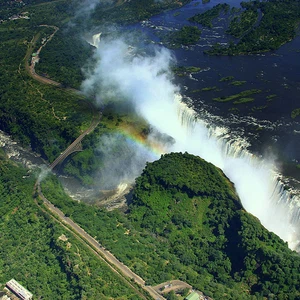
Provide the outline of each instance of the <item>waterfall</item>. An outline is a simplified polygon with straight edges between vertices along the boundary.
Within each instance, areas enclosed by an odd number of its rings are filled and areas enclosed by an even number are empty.
[[[100,39],[101,33],[97,33],[99,34],[95,34],[93,37],[93,44],[97,49],[100,42]]]
[[[100,42],[100,38],[102,33],[101,32],[92,36],[92,40],[88,41],[87,42],[91,45],[97,48],[98,48]]]
[[[178,108],[178,113],[179,121],[189,134],[190,144],[195,144],[191,147],[186,147],[188,152],[198,155],[214,164],[222,169],[228,178],[234,183],[244,208],[259,219],[264,227],[280,236],[283,240],[288,242],[290,248],[295,250],[299,247],[300,235],[299,224],[300,226],[300,199],[298,195],[289,190],[282,180],[282,176],[277,169],[274,162],[270,160],[258,157],[248,151],[250,143],[239,136],[232,136],[227,128],[212,126],[207,122],[196,115],[195,111],[182,102],[179,106],[178,103],[181,99],[177,97],[174,102]],[[207,147],[206,151],[203,151],[203,143]],[[202,134],[206,132],[206,137]],[[213,152],[212,156],[209,152]]]
[[[180,101],[180,97],[178,96],[176,103],[177,107],[177,111],[178,117],[181,123],[181,125],[187,129],[192,131],[195,125],[197,119],[195,111],[191,108],[190,109],[187,105]]]
[[[173,57],[169,51],[163,48],[159,48],[151,55],[140,53],[140,55],[128,55],[129,46],[122,38],[110,41],[106,41],[95,54],[97,58],[94,71],[88,75],[82,86],[85,93],[95,93],[95,85],[100,87],[97,93],[99,99],[106,97],[112,93],[120,97],[136,108],[136,112],[151,126],[162,134],[173,138],[174,142],[161,152],[187,152],[201,157],[207,161],[212,163],[223,170],[226,175],[234,184],[243,205],[246,210],[256,216],[267,229],[274,232],[284,240],[289,242],[289,247],[294,248],[298,240],[298,199],[289,196],[289,192],[285,189],[275,176],[278,172],[274,161],[270,158],[260,158],[253,155],[248,151],[249,146],[243,138],[243,131],[235,135],[225,128],[212,127],[214,120],[209,121],[208,112],[198,114],[191,108],[193,103],[184,104],[188,99],[183,102],[179,93],[180,88],[173,84],[170,69]]]

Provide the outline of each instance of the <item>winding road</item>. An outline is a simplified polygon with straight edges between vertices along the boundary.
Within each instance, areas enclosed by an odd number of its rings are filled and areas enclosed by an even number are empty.
[[[133,280],[154,299],[161,300],[165,299],[154,287],[145,285],[145,281],[138,275],[132,271],[125,265],[116,258],[112,253],[107,250],[101,245],[91,236],[83,229],[71,219],[65,215],[62,211],[53,205],[43,194],[41,190],[40,183],[36,182],[35,188],[40,198],[49,211],[58,218],[59,221],[67,225],[72,229],[73,234],[80,236],[83,242],[84,242],[100,255],[109,265],[114,271],[126,278],[130,284],[130,280]],[[148,298],[142,295],[138,292],[144,299]]]
[[[45,27],[52,28],[55,30],[54,31],[49,37],[39,48],[36,53],[36,56],[32,58],[33,51],[37,41],[40,37],[40,33],[36,34],[31,41],[26,53],[24,60],[25,60],[25,69],[27,70],[31,77],[40,82],[46,84],[58,87],[61,87],[61,84],[48,78],[38,75],[35,70],[35,65],[38,61],[39,59],[39,55],[42,49],[46,46],[48,42],[52,40],[52,39],[59,29],[58,27],[49,25],[40,25],[40,27]]]
[[[127,283],[135,290],[138,295],[144,299],[148,299],[148,297],[142,294],[130,281],[132,280],[136,283],[148,294],[154,299],[159,300],[166,299],[158,293],[152,286],[146,286],[144,280],[116,258],[116,257],[102,246],[82,228],[72,220],[64,215],[64,213],[52,204],[42,193],[39,180],[37,180],[34,189],[34,195],[37,194],[39,198],[43,200],[43,203],[47,209],[47,213],[55,217],[60,224],[69,230],[71,229],[72,233],[90,248],[98,257],[106,262],[114,272],[125,278]],[[100,121],[101,117],[101,113],[97,112],[95,108],[91,106],[93,110],[93,118],[89,127],[64,151],[54,160],[50,166],[51,171],[52,170],[77,148],[85,136],[92,132],[96,128]],[[42,83],[58,87],[62,87],[60,83],[54,81],[48,78],[42,77],[35,72],[35,65],[36,61],[33,59],[29,65],[29,59],[31,58],[36,42],[39,37],[39,33],[33,38],[25,56],[25,67],[29,74],[31,76],[36,80]],[[35,59],[38,59],[38,56],[43,47],[50,41],[58,30],[58,27],[45,25],[40,26],[52,27],[55,31],[38,50]],[[36,202],[39,207],[45,212],[45,210]]]

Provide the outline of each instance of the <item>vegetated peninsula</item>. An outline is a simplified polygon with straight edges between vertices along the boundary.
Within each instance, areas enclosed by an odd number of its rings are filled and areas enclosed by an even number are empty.
[[[200,24],[206,27],[212,28],[213,26],[212,21],[219,17],[222,11],[223,11],[226,13],[228,12],[230,7],[228,4],[224,3],[225,4],[219,4],[215,6],[211,9],[203,13],[199,14],[196,15],[190,18],[189,17],[189,21],[195,22]]]
[[[268,1],[259,1],[241,2],[242,12],[236,9],[231,9],[230,14],[226,14],[230,21],[226,32],[234,37],[240,39],[236,42],[230,41],[228,46],[222,46],[217,43],[211,49],[204,52],[211,55],[233,55],[264,52],[277,49],[282,45],[291,40],[296,36],[296,29],[299,23],[300,17],[300,5],[299,1],[295,0],[282,1],[278,0],[270,0]],[[199,23],[208,27],[213,27],[212,21],[216,19],[220,14],[222,10],[229,12],[228,5],[224,8],[226,4],[218,4],[211,9],[201,14],[197,14],[188,20]]]
[[[278,299],[296,299],[300,297],[299,288],[300,276],[299,272],[300,262],[299,254],[290,250],[287,245],[276,235],[266,230],[256,218],[244,210],[232,184],[220,169],[198,157],[185,153],[171,153],[162,156],[160,160],[147,164],[141,176],[136,179],[136,183],[127,213],[116,211],[110,212],[73,201],[64,195],[55,178],[50,177],[42,183],[42,188],[47,198],[79,224],[92,236],[97,236],[98,240],[136,273],[146,280],[146,284],[152,286],[173,279],[179,279],[187,282],[195,288],[216,299],[263,299],[267,297]]]
[[[130,268],[145,279],[147,285],[153,285],[173,279],[182,279],[215,299],[262,299],[267,297],[281,299],[296,299],[300,297],[299,255],[291,250],[275,235],[264,229],[257,219],[244,211],[231,183],[219,169],[197,157],[188,154],[173,153],[164,156],[157,162],[148,165],[136,182],[136,187],[127,212],[112,211],[76,202],[67,196],[54,175],[49,176],[42,183],[42,191],[48,199],[79,224]],[[9,1],[0,4],[1,27],[0,44],[0,128],[9,134],[22,145],[35,151],[50,163],[89,126],[97,112],[90,102],[66,87],[78,87],[82,79],[80,65],[91,52],[90,46],[81,46],[75,29],[69,28],[69,38],[63,36],[64,25],[74,16],[73,2],[65,0],[57,1],[28,0],[24,1]],[[37,175],[8,160],[4,153],[0,151],[0,233],[1,250],[0,263],[0,283],[1,289],[9,279],[15,278],[32,292],[35,298],[56,299],[140,299],[135,287],[127,283],[94,255],[92,251],[66,228],[52,218],[41,200],[33,191]],[[115,21],[119,23],[131,23],[167,9],[181,6],[189,1],[132,1],[112,1],[113,7],[97,7],[90,20],[92,24],[100,24],[104,21]],[[137,125],[131,117],[108,113],[103,113],[100,126],[82,142],[87,151],[80,152],[73,160],[65,165],[70,174],[75,175],[88,185],[91,180],[88,176],[99,161],[93,150],[97,141],[94,137],[109,133],[117,126]],[[52,25],[60,27],[59,31],[47,45],[48,52],[42,52],[40,65],[36,70],[44,76],[59,81],[59,88],[35,80],[25,67],[44,39],[53,33]],[[198,68],[186,67],[181,72],[198,72]],[[146,134],[148,128],[143,124],[138,127]],[[291,117],[299,116],[299,110],[294,110]],[[236,101],[251,101],[245,97]],[[292,11],[296,2],[290,1]]]
[[[0,292],[4,287],[6,282],[13,278],[29,289],[33,295],[33,299],[122,299],[141,299],[134,289],[121,277],[109,268],[109,266],[75,236],[68,228],[57,221],[31,197],[36,179],[36,174],[25,169],[11,162],[0,148],[0,233],[0,241],[1,247],[0,264],[1,268],[0,277]]]
[[[188,154],[174,153],[163,156],[159,161],[147,165],[142,175],[137,179],[132,203],[130,207],[130,219],[141,228],[146,228],[162,240],[171,253],[175,255],[183,265],[188,266],[200,275],[197,280],[204,285],[198,287],[206,290],[211,288],[206,280],[211,280],[222,284],[230,289],[234,286],[244,298],[255,295],[258,299],[262,296],[269,297],[273,295],[279,299],[286,297],[290,299],[300,297],[299,288],[299,275],[300,258],[298,254],[289,250],[286,244],[274,234],[267,231],[256,218],[246,212],[242,207],[235,193],[233,186],[219,169],[197,157]],[[209,293],[217,299],[223,299],[222,288]],[[192,284],[196,284],[192,278],[192,274],[187,274]],[[233,299],[240,299],[241,297],[232,294]]]
[[[201,32],[202,31],[195,26],[183,26],[180,30],[169,33],[163,36],[162,37],[162,41],[167,44],[171,48],[178,48],[182,46],[187,46],[196,44],[200,38]]]
[[[134,23],[146,19],[165,10],[178,8],[192,1],[190,0],[177,1],[171,0],[158,1],[154,0],[133,0],[129,1],[113,1],[114,3],[113,9],[109,8],[109,9],[104,8],[101,6],[96,7],[95,11],[93,12],[91,21],[94,25],[99,24],[106,22],[113,23],[123,23],[121,24]]]

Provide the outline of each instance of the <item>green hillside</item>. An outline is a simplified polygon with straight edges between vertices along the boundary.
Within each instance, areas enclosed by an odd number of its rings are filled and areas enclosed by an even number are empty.
[[[162,156],[160,160],[147,165],[141,176],[137,178],[134,190],[128,197],[127,212],[111,211],[74,201],[66,195],[56,176],[52,173],[41,184],[43,192],[47,199],[69,216],[151,286],[173,279],[183,280],[215,299],[300,299],[300,257],[274,234],[267,231],[256,218],[244,211],[232,184],[220,169],[198,157],[185,153],[173,153]],[[89,18],[76,16],[79,0],[69,1],[24,0],[25,6],[17,1],[6,1],[0,4],[0,58],[0,128],[26,149],[34,150],[50,163],[71,143],[89,127],[97,112],[90,99],[85,98],[72,88],[78,88],[84,78],[83,68],[93,49],[82,40],[78,28],[89,31],[90,26],[113,22],[124,24],[133,23],[168,9],[180,7],[190,1],[169,0],[161,1],[151,0],[112,1],[113,6],[97,6]],[[33,189],[39,171],[28,171],[10,161],[0,148],[0,291],[8,280],[14,278],[29,289],[36,299],[139,299],[134,290],[101,261],[67,229],[49,216],[36,201]],[[249,6],[259,9],[265,14],[259,26],[252,30],[255,12],[242,15],[231,23],[231,35],[241,36],[240,42],[228,49],[220,49],[219,44],[213,48],[214,54],[233,54],[264,51],[276,48],[294,37],[295,24],[299,21],[298,2],[294,0],[285,1],[251,2]],[[101,138],[114,136],[116,128],[133,135],[145,138],[149,132],[149,125],[131,113],[116,113],[114,108],[108,106],[102,109],[102,117],[98,127],[82,141],[83,150],[64,162],[64,173],[79,178],[82,183],[93,186],[93,177],[104,162]],[[60,28],[42,52],[36,70],[44,78],[59,81],[56,86],[36,80],[27,68],[32,56],[53,32],[56,27]],[[201,33],[197,28],[185,26],[172,37],[173,41],[182,44],[194,44]],[[201,24],[211,26],[211,22],[223,12],[217,11],[198,18]],[[123,150],[120,142],[113,151],[118,154]],[[278,20],[271,31],[269,26],[274,20]],[[291,117],[297,117],[300,111],[294,110]],[[15,20],[8,19],[14,14],[18,15]],[[276,17],[284,10],[282,18]],[[224,4],[222,9],[229,10]]]
[[[144,228],[157,235],[157,238],[166,238],[165,245],[171,253],[175,254],[182,264],[192,267],[197,273],[230,287],[235,283],[239,285],[240,292],[246,299],[248,294],[267,297],[273,295],[278,299],[292,299],[299,298],[300,260],[299,255],[289,249],[286,244],[274,234],[266,230],[257,219],[243,209],[234,192],[232,185],[219,169],[199,158],[188,154],[172,153],[164,156],[158,161],[147,165],[142,175],[137,179],[132,203],[130,207],[130,219],[139,227]]]
[[[50,217],[43,209],[37,205],[32,196],[35,179],[35,175],[9,161],[0,151],[0,242],[1,246],[0,255],[0,292],[10,279],[14,278],[34,294],[34,299],[63,299],[67,300],[74,299],[140,299],[132,288],[126,283],[89,249],[76,239],[70,231]]]
[[[173,279],[181,279],[215,299],[263,299],[267,297],[277,299],[299,299],[300,259],[299,255],[291,250],[279,237],[265,229],[256,218],[243,209],[232,184],[224,175],[222,171],[198,157],[185,153],[171,153],[163,156],[160,160],[147,165],[141,176],[137,179],[128,211],[124,213],[115,210],[110,212],[70,200],[64,193],[54,177],[49,177],[41,186],[47,198],[67,214],[113,253],[124,263],[146,280],[147,284],[154,285]]]

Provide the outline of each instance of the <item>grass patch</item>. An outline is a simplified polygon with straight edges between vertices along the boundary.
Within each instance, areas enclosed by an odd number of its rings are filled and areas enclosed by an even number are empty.
[[[183,26],[180,30],[171,32],[167,34],[161,38],[162,42],[167,43],[169,47],[176,48],[178,48],[182,46],[182,45],[187,46],[196,44],[200,38],[201,32],[201,30],[196,26]]]
[[[266,98],[266,99],[269,103],[271,101],[276,97],[278,96],[275,94],[270,94],[272,95],[268,95]]]
[[[248,81],[231,81],[233,82],[229,83],[229,85],[240,86],[246,83]]]
[[[222,78],[218,81],[221,82],[232,81],[234,78],[234,76],[227,76]]]
[[[206,87],[201,89],[201,91],[207,91],[216,90],[217,88],[217,86],[214,86],[210,87]]]
[[[189,74],[196,73],[198,73],[201,69],[200,67],[190,66],[181,66],[173,68],[173,72],[178,76],[185,76]]]
[[[291,116],[294,120],[297,116],[300,116],[300,108],[296,108],[298,109],[294,109],[291,114]]]
[[[241,98],[233,102],[233,104],[242,104],[252,102],[254,101],[254,98],[248,97],[243,97],[245,98]]]
[[[262,91],[258,89],[249,89],[251,90],[247,90],[240,92],[240,93],[225,97],[225,96],[214,98],[213,99],[214,101],[221,102],[227,102],[240,98],[246,98],[248,96],[259,93]]]
[[[228,4],[224,3],[225,4],[219,4],[215,6],[209,10],[201,14],[197,14],[194,16],[188,19],[189,21],[198,23],[206,27],[212,28],[213,27],[212,22],[215,19],[219,17],[222,11],[223,11],[226,13],[229,11],[230,7]]]

